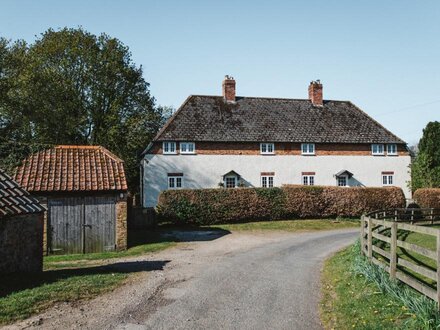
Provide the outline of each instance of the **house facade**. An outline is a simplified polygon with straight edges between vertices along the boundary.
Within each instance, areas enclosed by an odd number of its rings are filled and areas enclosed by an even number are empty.
[[[222,96],[190,95],[160,131],[144,152],[141,168],[142,174],[142,198],[144,207],[155,207],[161,191],[169,189],[224,188],[247,187],[274,187],[286,184],[334,186],[350,187],[359,186],[370,187],[397,186],[402,188],[407,198],[412,198],[407,183],[410,179],[409,167],[411,159],[406,143],[349,101],[324,100],[323,95],[323,85],[318,81],[311,82],[308,89],[309,99],[291,99],[236,96],[236,81],[227,75],[222,85]]]
[[[100,146],[87,146],[62,145],[37,152],[24,159],[16,171],[14,179],[45,206],[48,210],[44,214],[44,234],[43,248],[45,253],[64,254],[99,252],[126,249],[127,245],[127,186],[123,161],[108,150]]]

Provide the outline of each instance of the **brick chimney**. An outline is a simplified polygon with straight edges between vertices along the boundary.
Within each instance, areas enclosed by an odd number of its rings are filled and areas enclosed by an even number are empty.
[[[323,106],[323,87],[319,79],[315,81],[312,81],[309,86],[308,89],[309,98],[314,106]]]
[[[227,102],[235,102],[236,98],[236,83],[233,77],[226,75],[223,81],[222,86],[222,94],[224,98]]]

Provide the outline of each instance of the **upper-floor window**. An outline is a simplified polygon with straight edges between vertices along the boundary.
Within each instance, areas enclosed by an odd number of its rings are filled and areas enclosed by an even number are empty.
[[[180,153],[183,154],[194,154],[195,152],[195,143],[193,142],[181,142],[180,145]]]
[[[274,176],[270,176],[266,175],[265,176],[261,176],[261,186],[265,188],[270,188],[274,186]]]
[[[275,152],[275,150],[274,143],[261,143],[260,146],[260,150],[261,154],[274,154]]]
[[[384,145],[382,144],[372,144],[372,155],[384,155]]]
[[[347,185],[347,176],[343,175],[344,176],[338,176],[337,179],[337,186],[342,187],[346,187]]]
[[[176,154],[176,143],[174,142],[163,142],[163,153],[166,154]]]
[[[168,188],[171,189],[179,189],[183,187],[183,176],[168,176]]]
[[[302,155],[314,155],[315,153],[315,144],[311,143],[304,143],[301,145],[301,149]]]
[[[387,144],[387,155],[397,155],[397,145],[395,144]]]

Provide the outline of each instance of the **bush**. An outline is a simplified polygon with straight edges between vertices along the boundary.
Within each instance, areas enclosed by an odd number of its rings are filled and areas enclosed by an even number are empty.
[[[350,188],[311,186],[298,186],[290,185],[279,188],[251,188],[217,189],[177,190],[165,190],[159,195],[158,210],[159,219],[173,222],[177,224],[192,224],[203,225],[219,223],[227,223],[262,220],[270,220],[292,218],[320,218],[343,217],[358,217],[365,213],[380,209],[405,207],[405,198],[402,190],[396,187],[384,188],[361,188],[356,187]]]
[[[440,208],[440,188],[423,188],[416,190],[413,196],[413,198],[420,207],[425,208]]]

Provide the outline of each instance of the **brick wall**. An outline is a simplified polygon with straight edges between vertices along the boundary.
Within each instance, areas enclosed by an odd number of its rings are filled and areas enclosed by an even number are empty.
[[[29,214],[1,219],[0,224],[0,273],[27,272],[38,272],[42,271],[43,253],[43,213]]]
[[[253,142],[233,142],[229,143],[223,142],[196,142],[196,154],[203,155],[260,155],[260,144]],[[324,156],[328,155],[333,156],[337,155],[350,156],[371,156],[371,144],[331,144],[317,143],[315,146],[317,156]],[[301,155],[301,143],[275,143],[275,155]],[[156,142],[149,154],[162,154],[162,142]],[[398,154],[402,156],[410,154],[403,145],[398,145]],[[179,144],[177,141],[176,146],[178,152],[179,149]]]

